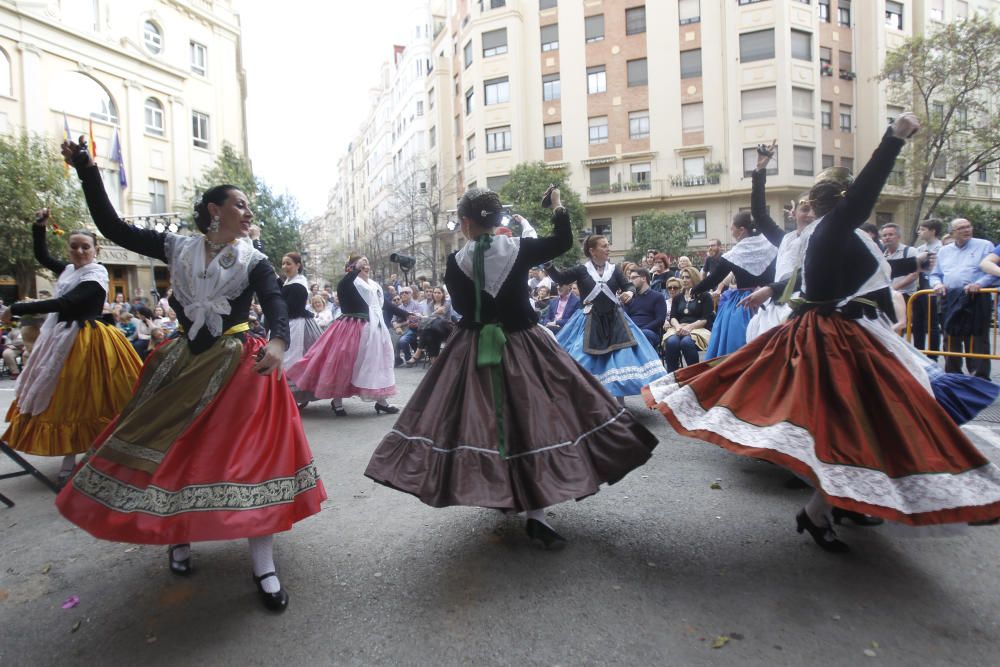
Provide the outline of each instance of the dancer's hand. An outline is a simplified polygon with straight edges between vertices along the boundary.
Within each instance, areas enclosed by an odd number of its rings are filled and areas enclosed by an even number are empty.
[[[89,150],[85,150],[87,146],[85,136],[80,135],[78,142],[68,141],[61,142],[61,154],[68,165],[75,166],[73,162],[73,158],[82,148],[88,157],[85,166],[90,167],[96,164]]]
[[[748,308],[753,308],[761,306],[765,301],[773,296],[773,289],[769,286],[764,286],[757,289],[749,295],[740,301],[738,305]]]
[[[631,300],[633,295],[632,292],[625,291],[620,294],[620,299],[623,304],[628,304]]]
[[[920,127],[920,120],[911,112],[904,112],[897,117],[891,125],[891,129],[894,136],[905,140],[911,137],[919,131]]]
[[[775,154],[777,149],[777,141],[775,138],[769,146],[762,144],[758,145],[757,149],[758,155],[756,166],[756,170],[760,171],[765,168]]]
[[[42,208],[36,212],[34,222],[33,224],[40,227],[45,227],[50,217],[50,209],[46,208]]]
[[[255,372],[264,375],[281,372],[282,364],[286,347],[285,342],[280,339],[273,339],[262,349],[263,355],[259,357],[253,368]]]
[[[250,227],[248,235],[251,240],[256,240],[260,239],[261,234],[261,230],[258,225],[252,224]]]

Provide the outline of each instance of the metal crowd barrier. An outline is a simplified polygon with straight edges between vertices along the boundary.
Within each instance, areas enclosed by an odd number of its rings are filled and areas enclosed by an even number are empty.
[[[995,288],[981,288],[977,294],[991,295],[991,316],[990,349],[995,352],[985,354],[981,353],[949,351],[952,336],[945,334],[943,318],[938,314],[939,328],[942,344],[942,350],[934,350],[929,347],[931,343],[932,313],[932,306],[935,302],[933,298],[919,299],[920,303],[915,305],[927,308],[925,347],[919,350],[927,355],[934,355],[980,359],[1000,359],[1000,354],[996,354],[998,338],[998,325],[997,306],[999,289]],[[932,289],[915,291],[907,301],[906,308],[906,320],[905,337],[908,342],[913,343],[913,315],[915,303],[921,295],[939,296],[935,304],[939,305],[944,297],[939,295]],[[969,336],[968,347],[972,346],[972,336]]]

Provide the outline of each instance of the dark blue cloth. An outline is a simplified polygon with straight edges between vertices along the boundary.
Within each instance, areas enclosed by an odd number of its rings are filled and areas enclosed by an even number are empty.
[[[631,300],[624,307],[625,311],[636,325],[641,329],[656,332],[662,331],[666,318],[666,302],[662,293],[649,289],[642,293],[635,292]]]
[[[559,299],[553,299],[545,313],[541,322],[542,325],[553,323],[562,328],[580,306],[580,298],[571,292],[570,294],[561,319],[556,320],[556,315],[559,304]]]

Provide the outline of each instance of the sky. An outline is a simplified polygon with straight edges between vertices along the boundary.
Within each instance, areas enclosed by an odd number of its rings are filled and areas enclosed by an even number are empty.
[[[381,63],[391,59],[393,43],[404,43],[411,32],[411,12],[419,0],[333,0],[325,3],[315,0],[238,0],[236,5],[241,17],[244,63],[248,88],[246,104],[249,147],[254,172],[277,192],[294,195],[305,220],[321,214],[325,209],[329,191],[336,181],[336,164],[369,112],[369,90],[376,84]]]

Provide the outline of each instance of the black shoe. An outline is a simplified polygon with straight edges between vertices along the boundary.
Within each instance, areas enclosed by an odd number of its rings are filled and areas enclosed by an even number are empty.
[[[814,488],[809,483],[794,475],[791,475],[783,484],[784,488],[791,490],[808,489]]]
[[[338,417],[343,417],[347,416],[346,410],[342,407],[338,407],[335,403],[331,402],[331,407],[334,411],[335,415]]]
[[[883,524],[884,520],[880,518],[867,515],[857,512],[846,510],[838,507],[834,507],[831,512],[834,524],[841,525],[843,520],[849,520],[858,526],[862,526],[866,527],[877,526]]]
[[[837,539],[834,531],[829,525],[822,527],[816,526],[809,518],[804,509],[796,515],[797,531],[800,535],[803,531],[808,531],[810,535],[819,547],[827,551],[833,553],[845,553],[850,550],[847,544]]]
[[[297,403],[297,406],[300,412],[305,409],[308,405],[310,401],[305,401]]]
[[[193,568],[191,564],[191,559],[190,554],[185,560],[174,560],[174,553],[175,549],[186,546],[190,548],[190,544],[182,544],[171,545],[168,549],[169,566],[172,573],[182,576],[190,576],[193,572]]]
[[[567,541],[555,531],[545,524],[534,519],[527,519],[525,527],[526,533],[530,539],[542,541],[545,550],[560,550],[566,545]]]
[[[276,577],[276,573],[272,571],[263,575],[259,576],[254,575],[253,578],[257,586],[262,602],[267,609],[276,612],[283,612],[287,608],[289,599],[287,591],[282,587],[275,593],[269,593],[265,591],[261,585],[262,580],[272,577]]]
[[[390,405],[383,405],[379,403],[375,403],[375,410],[377,414],[381,413],[390,414],[396,414],[400,412],[400,410],[398,407]]]

